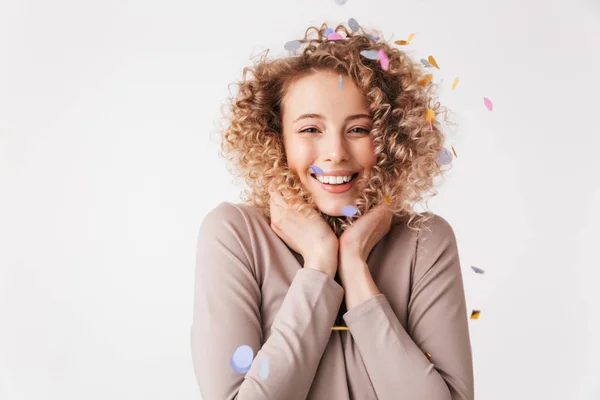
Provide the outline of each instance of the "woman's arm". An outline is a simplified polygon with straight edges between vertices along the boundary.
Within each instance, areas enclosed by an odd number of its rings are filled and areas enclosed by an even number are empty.
[[[271,328],[271,336],[264,342],[260,316],[261,291],[255,276],[253,251],[247,226],[241,210],[228,203],[222,203],[205,217],[199,232],[197,250],[193,324],[191,330],[191,346],[195,373],[203,399],[306,399],[320,360],[329,340],[333,324],[343,297],[343,288],[325,273],[312,268],[303,268],[298,270]],[[255,356],[248,373],[237,373],[230,364],[230,359],[241,344],[252,347]],[[264,380],[260,375],[260,365],[263,358],[268,360],[268,376]]]
[[[432,231],[425,240],[418,239],[416,247],[414,281],[408,308],[408,324],[405,330],[384,295],[379,292],[365,262],[358,257],[350,258],[340,257],[340,270],[344,271],[345,278],[342,282],[345,290],[348,311],[344,318],[357,345],[378,397],[383,400],[400,398],[439,400],[472,400],[474,395],[473,368],[465,296],[455,235],[449,224],[439,216],[434,216]],[[429,360],[425,355],[425,351],[432,356]]]

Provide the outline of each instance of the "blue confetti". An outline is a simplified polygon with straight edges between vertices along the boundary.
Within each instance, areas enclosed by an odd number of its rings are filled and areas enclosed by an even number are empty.
[[[448,149],[444,149],[439,152],[438,151],[437,158],[438,162],[442,165],[445,165],[451,163],[452,159],[452,154]]]
[[[353,32],[357,32],[359,29],[359,25],[357,21],[353,18],[351,18],[348,20],[348,24],[351,29]]]
[[[482,269],[478,268],[474,266],[471,266],[471,267],[475,273],[483,274],[486,272]]]
[[[430,64],[428,60],[424,59],[422,59],[420,60],[423,65],[428,68],[432,68],[434,66]]]
[[[324,33],[325,33],[325,36],[327,36],[335,31],[331,28],[327,28]]]
[[[254,355],[253,351],[251,347],[247,345],[242,345],[236,349],[233,356],[230,361],[231,366],[236,372],[241,373],[245,373],[249,371]]]
[[[316,175],[324,175],[324,174],[323,170],[319,168],[320,167],[314,165],[310,165],[309,169],[310,168]]]
[[[286,50],[290,51],[294,51],[300,49],[301,45],[300,41],[296,40],[292,41],[290,41],[285,44],[284,47]]]
[[[344,215],[349,217],[355,215],[358,211],[357,207],[356,207],[352,205],[349,205],[342,208],[342,212]]]
[[[379,36],[369,35],[371,34],[368,35],[371,39],[376,41],[380,39],[380,37]]]
[[[269,364],[267,356],[263,356],[260,362],[259,375],[261,379],[266,380],[269,374]]]
[[[379,52],[376,50],[363,50],[359,53],[363,56],[369,59],[373,60],[377,60],[379,56]]]
[[[343,90],[343,81],[341,73],[338,78],[338,85],[340,90]]]

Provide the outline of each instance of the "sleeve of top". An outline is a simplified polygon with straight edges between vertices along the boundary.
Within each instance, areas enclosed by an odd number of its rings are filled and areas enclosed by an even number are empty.
[[[474,396],[474,383],[472,357],[465,297],[456,239],[451,226],[441,217],[435,215],[431,233],[420,233],[427,236],[426,240],[417,237],[414,276],[408,308],[407,330],[403,327],[391,307],[384,294],[377,295],[356,306],[343,316],[355,341],[379,399],[383,400],[399,398],[441,400],[472,400]],[[431,358],[426,357],[425,352],[429,353]]]
[[[261,238],[250,234],[245,212],[231,203],[224,202],[208,214],[201,224],[197,245],[193,316],[191,331],[191,347],[194,371],[203,399],[210,400],[236,399],[240,400],[263,399],[306,399],[319,363],[331,335],[331,330],[344,294],[343,288],[326,274],[312,269],[299,268],[272,324],[270,337],[264,341],[261,325],[261,290],[256,278],[252,242]],[[250,368],[233,369],[232,358],[237,348],[244,344],[252,349]]]

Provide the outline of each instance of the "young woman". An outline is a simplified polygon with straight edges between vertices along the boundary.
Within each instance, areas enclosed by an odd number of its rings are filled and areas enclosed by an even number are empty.
[[[203,399],[309,399],[342,400],[392,399],[465,400],[474,398],[473,369],[465,297],[455,234],[446,220],[430,212],[418,213],[412,208],[433,186],[433,179],[442,173],[438,157],[443,148],[444,137],[427,114],[438,111],[422,71],[405,53],[370,35],[355,24],[350,30],[340,24],[333,33],[325,26],[308,28],[295,56],[272,60],[262,59],[252,68],[248,68],[230,105],[229,124],[223,132],[222,149],[249,186],[243,205],[224,202],[206,215],[198,235],[194,309],[191,344],[195,372]]]

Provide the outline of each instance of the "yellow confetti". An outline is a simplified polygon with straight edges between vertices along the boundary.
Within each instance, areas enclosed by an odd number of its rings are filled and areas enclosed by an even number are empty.
[[[452,89],[453,91],[456,87],[459,81],[459,79],[457,76],[454,81],[452,87]]]
[[[453,146],[452,145],[452,150],[454,154],[454,155],[457,159],[458,157],[455,150]]]
[[[330,329],[336,331],[349,330],[349,328],[347,327],[339,326],[335,326]]]
[[[432,357],[430,354],[431,353],[426,352],[425,355],[426,355],[428,359]]]
[[[437,63],[434,57],[430,55],[428,58],[429,63],[433,66],[438,69],[440,69],[440,68]]]
[[[428,74],[419,80],[419,85],[423,87],[427,86],[430,82],[431,83],[433,76],[432,74]]]
[[[406,45],[410,44],[410,43],[414,37],[416,33],[411,33],[408,38],[407,40],[398,40],[394,42],[395,44],[402,45]]]
[[[471,319],[478,319],[480,315],[480,311],[478,310],[473,310],[471,315]]]
[[[435,113],[433,109],[429,108],[428,108],[426,112],[426,120],[432,124],[435,118]]]
[[[387,205],[390,205],[391,203],[390,197],[388,196],[384,196],[384,200]]]

